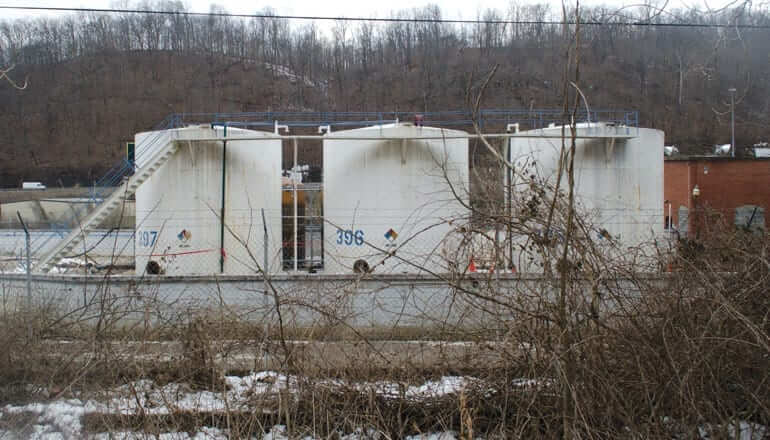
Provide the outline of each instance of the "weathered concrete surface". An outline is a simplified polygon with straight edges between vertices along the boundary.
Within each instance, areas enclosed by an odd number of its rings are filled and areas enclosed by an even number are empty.
[[[32,276],[31,298],[27,297],[25,275],[21,274],[0,275],[0,306],[7,310],[31,302],[48,310],[88,320],[100,314],[107,314],[128,326],[135,324],[173,321],[186,322],[193,316],[211,316],[275,326],[280,318],[285,326],[326,328],[337,326],[351,329],[380,327],[436,329],[471,328],[505,328],[504,322],[515,317],[516,307],[553,297],[555,283],[536,275],[501,275],[479,274],[471,278],[456,280],[410,275],[366,276],[287,275],[272,277],[267,281],[257,277],[234,276],[220,277],[148,277],[120,276],[110,277],[58,275]],[[619,291],[625,299],[639,296],[639,282],[653,285],[665,283],[665,277],[657,273],[637,280],[614,280],[598,286],[602,292],[612,286],[616,295],[601,295],[604,310],[611,310]],[[593,283],[584,279],[578,282],[578,288],[585,301],[592,301]]]
[[[97,206],[88,198],[43,198],[32,200],[0,204],[0,229],[16,229],[21,228],[16,212],[22,215],[29,228],[36,229],[46,229],[54,225],[60,228],[71,228],[77,225],[77,220],[84,217]],[[104,228],[120,227],[133,229],[135,224],[135,202],[127,199],[122,209],[118,209],[111,214],[97,226]]]
[[[67,188],[47,188],[43,190],[0,189],[0,204],[12,203],[15,202],[53,198],[72,198],[87,197],[92,188],[84,187],[71,187]]]

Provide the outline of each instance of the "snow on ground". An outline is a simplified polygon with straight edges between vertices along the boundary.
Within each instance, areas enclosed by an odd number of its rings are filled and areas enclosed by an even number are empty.
[[[0,439],[14,440],[23,438],[53,440],[85,437],[88,433],[83,433],[82,418],[85,414],[169,414],[175,411],[192,411],[209,412],[249,410],[255,397],[271,395],[280,391],[298,392],[299,378],[270,371],[262,371],[243,376],[226,376],[227,391],[193,391],[186,384],[172,383],[160,386],[149,380],[138,380],[109,391],[100,399],[59,399],[22,405],[8,405],[0,408],[0,426],[16,430],[0,431]],[[361,390],[373,390],[383,397],[413,399],[418,401],[458,393],[479,382],[476,378],[458,376],[446,376],[417,386],[385,381],[370,383],[346,383],[335,380],[319,381],[317,385],[333,387],[343,386]],[[702,439],[721,438],[726,431],[731,440],[758,440],[770,437],[770,427],[741,421],[724,429],[720,426],[705,424],[699,430]],[[151,438],[180,440],[226,439],[229,433],[215,428],[205,427],[194,433],[168,432]],[[139,432],[111,432],[89,435],[95,439],[145,439],[147,434]],[[407,437],[407,440],[456,440],[456,432],[436,432]],[[339,436],[344,440],[356,440],[385,438],[374,431],[361,429],[356,432]],[[276,425],[267,432],[263,439],[274,440],[289,440],[285,426]],[[512,385],[521,387],[540,386],[545,382],[529,379],[517,379]],[[302,440],[315,440],[311,435]]]
[[[441,433],[436,433],[422,434],[414,436],[409,436],[404,439],[407,440],[457,440],[456,433],[452,432],[439,432]]]
[[[726,431],[728,438],[738,440],[760,440],[770,438],[770,428],[759,424],[744,421],[740,421],[735,424],[732,424],[725,427],[717,425],[706,425],[699,427],[699,431],[700,437],[704,440],[708,440],[722,438]]]
[[[117,412],[125,414],[136,413],[140,408],[147,414],[167,414],[174,410],[207,411],[223,411],[227,408],[238,410],[250,404],[250,397],[288,390],[294,392],[298,389],[298,379],[270,371],[264,371],[245,376],[226,376],[225,380],[229,389],[223,392],[201,391],[187,391],[184,385],[173,383],[158,388],[152,381],[142,380],[117,388],[117,395],[105,404],[105,411]],[[362,390],[373,389],[382,396],[393,398],[403,397],[413,399],[422,399],[439,397],[449,394],[458,393],[471,384],[473,379],[454,376],[447,376],[435,381],[430,381],[418,386],[407,386],[386,381],[371,383],[344,384],[338,381],[321,381],[316,384],[332,387],[346,385]],[[173,402],[174,407],[170,408],[163,402]]]
[[[98,405],[90,401],[82,401],[78,399],[62,399],[44,403],[36,403],[20,406],[7,405],[0,412],[0,420],[6,421],[23,414],[37,415],[37,423],[32,425],[33,432],[30,438],[49,439],[61,438],[66,439],[79,437],[82,431],[81,418],[86,412],[94,412],[98,410]],[[3,440],[6,436],[0,435]]]
[[[387,437],[374,430],[368,430],[365,432],[360,429],[353,433],[345,435],[340,435],[340,440],[385,440]],[[432,433],[408,436],[403,439],[407,440],[457,440],[456,433],[452,432],[441,432],[437,433]],[[263,438],[263,440],[290,440],[290,438],[286,433],[286,427],[282,425],[275,425]],[[300,438],[303,440],[317,440],[319,437],[308,436]]]
[[[160,440],[227,440],[229,437],[226,432],[216,428],[204,427],[197,432],[192,434],[184,432],[170,432],[149,436],[143,433],[127,432],[120,432],[100,433],[93,436],[93,440],[145,440],[149,438]]]
[[[26,420],[23,432],[0,432],[0,439],[28,438],[53,440],[83,437],[81,418],[87,413],[118,414],[169,414],[175,411],[192,411],[211,412],[248,409],[252,396],[267,395],[285,390],[295,393],[298,389],[298,379],[271,371],[263,371],[244,376],[226,376],[225,381],[229,389],[218,392],[190,390],[185,384],[173,383],[159,386],[150,380],[138,380],[111,390],[103,399],[60,399],[23,405],[10,405],[0,408],[0,421],[5,426],[12,425],[14,418]],[[421,385],[411,386],[387,382],[348,384],[361,389],[373,388],[381,395],[392,398],[403,396],[407,398],[422,399],[441,396],[460,391],[471,383],[469,378],[448,376],[436,381],[429,381]],[[225,432],[212,428],[206,428],[194,434],[171,432],[158,437],[166,439],[194,440],[228,438]],[[102,439],[124,439],[145,438],[143,433],[120,432],[96,434],[93,438]],[[413,440],[451,440],[455,438],[452,433],[436,433],[423,436],[409,437]],[[275,426],[264,439],[289,439],[285,434],[285,427]],[[340,436],[347,440],[376,438],[375,432],[361,432]],[[320,381],[327,386],[339,386],[344,384],[338,381]]]

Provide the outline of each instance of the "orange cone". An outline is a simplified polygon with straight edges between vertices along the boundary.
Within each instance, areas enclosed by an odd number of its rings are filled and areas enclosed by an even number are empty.
[[[477,271],[476,266],[473,260],[473,258],[471,258],[470,261],[468,268],[468,272],[474,273]]]

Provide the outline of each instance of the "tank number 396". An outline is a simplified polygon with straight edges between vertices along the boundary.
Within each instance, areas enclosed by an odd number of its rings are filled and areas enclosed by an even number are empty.
[[[364,230],[347,230],[337,229],[337,244],[343,244],[349,246],[356,245],[354,246],[359,246],[363,245],[364,241]]]
[[[158,231],[142,231],[138,236],[138,242],[141,247],[150,247],[154,246],[156,240],[158,235]]]

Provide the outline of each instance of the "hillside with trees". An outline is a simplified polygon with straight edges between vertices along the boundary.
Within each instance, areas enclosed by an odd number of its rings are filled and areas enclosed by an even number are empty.
[[[116,14],[82,13],[57,17],[0,21],[0,66],[14,66],[13,77],[29,83],[23,91],[0,82],[0,186],[17,186],[21,180],[41,180],[50,185],[88,184],[124,155],[124,142],[175,112],[304,111],[435,111],[467,108],[466,95],[471,78],[478,79],[494,65],[500,65],[485,94],[484,108],[560,108],[565,48],[564,25],[543,23],[561,19],[561,12],[545,5],[511,3],[507,11],[489,10],[479,15],[479,23],[318,21],[187,15],[181,2],[160,1],[138,5],[138,9],[163,10],[169,14]],[[736,87],[736,140],[740,147],[767,140],[770,105],[770,10],[742,6],[720,11],[588,8],[582,10],[580,49],[581,88],[593,109],[638,109],[641,125],[665,130],[667,144],[677,144],[682,152],[703,152],[730,140],[730,87]],[[436,20],[445,17],[438,6],[391,13],[393,18]],[[689,23],[689,27],[675,26],[671,23]]]

